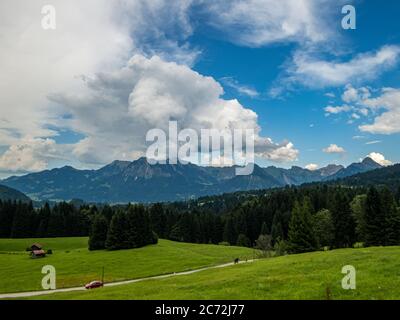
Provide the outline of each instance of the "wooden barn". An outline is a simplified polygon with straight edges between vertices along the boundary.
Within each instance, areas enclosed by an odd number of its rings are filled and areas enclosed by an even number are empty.
[[[42,245],[38,243],[33,243],[35,244],[32,244],[30,248],[31,248],[31,254],[30,252],[31,258],[42,258],[46,256],[46,254],[44,250]]]
[[[44,250],[33,250],[31,253],[31,258],[42,258],[46,256],[46,254]]]
[[[42,248],[44,247],[40,244],[38,243],[34,243],[30,246],[31,250],[31,251],[40,250],[44,249]]]

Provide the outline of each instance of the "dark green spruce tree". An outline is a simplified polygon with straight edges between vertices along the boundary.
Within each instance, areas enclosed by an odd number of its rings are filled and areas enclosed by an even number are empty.
[[[90,231],[89,238],[89,250],[100,250],[105,249],[106,245],[107,236],[108,228],[108,224],[106,218],[101,214],[96,214],[93,219]]]
[[[293,253],[298,253],[309,252],[314,251],[318,249],[316,237],[314,233],[311,214],[311,207],[309,199],[306,198],[301,206],[298,202],[296,202],[293,209],[289,227],[288,241],[289,243],[289,251]]]
[[[128,220],[125,212],[121,211],[117,211],[114,215],[112,219],[108,230],[107,237],[105,244],[106,245],[106,249],[111,250],[126,249],[130,248],[131,244],[130,242],[129,235]]]
[[[334,238],[333,243],[336,248],[343,248],[350,247],[356,242],[355,223],[353,213],[350,206],[350,200],[345,191],[340,188],[336,190],[335,189],[330,210],[334,227]]]
[[[271,230],[272,241],[274,245],[278,240],[284,240],[284,236],[285,238],[282,222],[282,216],[281,211],[277,211],[279,212],[276,212],[273,218]]]
[[[388,188],[384,188],[381,192],[381,196],[382,210],[384,212],[385,220],[385,236],[384,245],[387,245],[391,246],[400,244],[400,211],[397,207],[396,201],[392,193]]]
[[[236,242],[237,238],[233,220],[232,217],[228,217],[225,222],[223,237],[223,239],[226,243],[227,242],[232,245],[236,244]]]
[[[153,233],[151,229],[149,216],[142,205],[137,205],[133,206],[129,206],[126,216],[127,218],[127,226],[130,248],[137,248],[142,247],[149,244],[154,243]]]
[[[268,229],[268,227],[265,221],[264,221],[261,227],[260,235],[265,235],[269,234]]]
[[[375,187],[371,187],[368,191],[365,206],[365,224],[366,222],[365,231],[366,233],[364,237],[366,246],[379,246],[385,244],[386,232],[386,214],[383,208],[381,199],[381,195]]]
[[[157,203],[152,206],[149,211],[151,226],[152,230],[160,237],[162,238],[166,238],[167,237],[167,233],[166,226],[167,228],[167,223],[164,211],[162,204]]]
[[[11,233],[11,238],[28,238],[33,236],[32,228],[33,224],[33,209],[32,204],[18,203],[15,213]]]

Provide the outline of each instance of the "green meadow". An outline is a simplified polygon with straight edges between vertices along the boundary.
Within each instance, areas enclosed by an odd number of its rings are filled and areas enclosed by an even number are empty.
[[[41,272],[43,265],[52,265],[56,268],[57,288],[63,288],[83,286],[93,280],[101,280],[103,266],[105,270],[104,282],[113,282],[147,277],[184,271],[231,262],[237,257],[244,259],[253,257],[254,250],[248,248],[198,244],[179,243],[161,239],[157,245],[150,245],[143,248],[117,251],[96,251],[90,252],[87,248],[87,238],[56,238],[54,239],[0,239],[0,293],[4,293],[42,290],[41,281],[44,276]],[[42,244],[45,250],[52,249],[53,254],[40,259],[31,259],[25,249],[35,242]]]
[[[344,249],[278,257],[217,269],[206,270],[193,274],[157,280],[146,280],[141,282],[113,287],[107,287],[90,291],[63,293],[37,297],[32,299],[245,299],[333,299],[400,299],[400,247],[377,247],[375,248]],[[341,272],[344,265],[353,265],[356,269],[356,290],[344,290],[340,284],[344,276]]]

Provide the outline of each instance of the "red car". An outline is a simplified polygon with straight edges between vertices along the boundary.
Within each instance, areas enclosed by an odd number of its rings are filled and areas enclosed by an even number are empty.
[[[103,282],[99,281],[93,281],[85,285],[85,288],[88,289],[93,289],[101,287],[103,287]]]

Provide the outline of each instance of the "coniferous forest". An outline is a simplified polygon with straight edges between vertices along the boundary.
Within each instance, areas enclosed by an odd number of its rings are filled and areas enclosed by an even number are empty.
[[[394,193],[385,187],[355,188],[320,185],[301,187],[290,187],[251,194],[231,194],[201,199],[193,202],[144,205],[108,206],[83,205],[78,208],[71,204],[63,202],[51,207],[47,204],[37,210],[30,204],[6,201],[0,202],[0,238],[7,238],[89,236],[89,250],[107,249],[112,250],[141,247],[156,242],[158,237],[182,242],[223,244],[228,245],[269,247],[294,253],[314,251],[325,247],[334,248],[347,248],[361,243],[365,246],[400,245],[400,223],[399,192]],[[226,205],[223,210],[213,210],[215,201],[219,203],[234,202],[234,206]],[[232,197],[241,199],[233,202]]]

